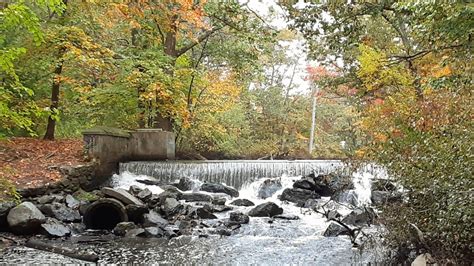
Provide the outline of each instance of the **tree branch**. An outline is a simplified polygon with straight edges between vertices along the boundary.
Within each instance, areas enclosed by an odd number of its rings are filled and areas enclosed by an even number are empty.
[[[202,42],[208,38],[214,33],[222,29],[224,27],[222,26],[218,27],[216,27],[211,30],[210,30],[203,34],[195,41],[183,47],[176,52],[176,57],[178,57],[185,53],[192,48]]]

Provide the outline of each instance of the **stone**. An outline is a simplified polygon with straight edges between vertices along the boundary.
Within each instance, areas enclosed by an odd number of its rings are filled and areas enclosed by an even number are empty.
[[[152,196],[152,192],[147,188],[144,189],[140,192],[138,193],[136,197],[141,200],[145,202]]]
[[[418,266],[435,265],[436,261],[432,258],[431,254],[427,253],[423,253],[423,254],[418,255],[415,259],[411,264],[411,266]]]
[[[353,190],[343,190],[345,191],[340,191],[335,193],[331,198],[331,199],[343,204],[348,204],[354,206],[358,206],[359,202],[358,201],[358,197],[355,191]]]
[[[380,206],[388,203],[401,202],[402,198],[400,193],[388,191],[372,191],[371,195],[371,199],[372,203],[376,206]]]
[[[16,206],[17,205],[13,202],[6,201],[8,202],[0,202],[0,231],[7,231],[8,229],[8,225],[7,216],[9,212],[12,208]]]
[[[228,211],[234,209],[230,206],[222,205],[204,204],[203,207],[204,208],[207,210],[212,213],[216,212],[218,213]]]
[[[207,194],[201,193],[183,193],[180,198],[188,202],[212,202],[213,198],[212,196]]]
[[[137,196],[143,189],[135,185],[131,185],[129,189],[129,193],[130,193],[135,196]]]
[[[194,207],[190,207],[187,212],[187,216],[192,219],[217,219],[217,217],[213,214],[204,208]]]
[[[71,232],[69,228],[59,221],[53,218],[48,218],[45,223],[41,224],[41,226],[44,232],[47,236],[54,237],[62,237],[67,236],[71,234]]]
[[[229,204],[236,206],[247,206],[245,207],[251,206],[255,206],[255,204],[251,201],[247,199],[237,199],[232,202]]]
[[[135,237],[139,236],[142,237],[146,236],[146,231],[142,228],[134,228],[136,229],[132,229],[128,230],[125,234],[125,237]]]
[[[129,220],[134,222],[138,224],[139,223],[143,223],[144,219],[144,215],[149,212],[149,210],[146,206],[140,205],[130,204],[125,207],[127,214]]]
[[[254,217],[272,217],[283,213],[283,209],[276,204],[272,202],[267,202],[258,205],[249,211],[248,215]]]
[[[347,216],[343,218],[342,222],[345,224],[356,226],[362,226],[370,224],[372,224],[376,215],[374,211],[370,208],[368,208],[364,210],[360,209],[357,209],[348,214]]]
[[[313,191],[297,188],[286,188],[280,196],[280,200],[284,201],[288,201],[301,204],[304,204],[307,200],[312,199],[317,199],[321,198],[321,196]]]
[[[317,200],[319,199],[309,199],[307,200],[306,200],[302,206],[302,207],[306,208],[313,209],[319,208],[320,204],[321,203]]]
[[[130,204],[143,205],[143,203],[138,199],[134,196],[125,190],[120,188],[115,188],[117,189],[106,187],[104,187],[100,190],[103,194],[116,199],[120,201],[126,205]]]
[[[166,233],[162,228],[158,227],[147,227],[145,228],[144,228],[146,236],[149,237],[163,237],[167,234]]]
[[[65,196],[66,205],[70,208],[75,209],[79,208],[80,204],[81,204],[80,201],[79,201],[71,195],[69,194]]]
[[[244,214],[241,212],[231,212],[230,215],[229,220],[231,223],[238,224],[245,224],[249,223],[249,219],[250,220],[248,215]]]
[[[221,228],[217,228],[219,229],[211,230],[210,232],[211,234],[215,234],[223,236],[231,236],[232,234],[232,230]]]
[[[342,215],[341,213],[340,213],[336,210],[330,210],[327,215],[327,219],[329,220],[333,219],[337,219],[343,216]]]
[[[234,188],[222,184],[210,183],[204,183],[203,185],[202,183],[200,190],[203,191],[217,193],[224,193],[229,195],[233,197],[238,197],[239,195],[239,191]]]
[[[332,221],[323,234],[323,236],[328,237],[336,237],[340,235],[349,235],[349,231],[347,229],[340,225]]]
[[[10,210],[7,216],[7,221],[10,228],[13,232],[20,234],[28,234],[37,232],[40,228],[41,224],[45,222],[46,218],[41,212],[33,203],[29,202],[23,202]]]
[[[212,204],[217,205],[225,205],[225,204],[227,200],[225,197],[215,196],[214,197],[212,200]]]
[[[316,188],[316,184],[314,179],[308,176],[306,176],[294,182],[293,187],[296,188],[304,189],[309,190],[313,190]]]
[[[136,229],[137,227],[135,223],[131,222],[121,222],[117,224],[113,230],[113,233],[118,236],[125,236],[127,232],[133,229]]]
[[[174,185],[179,189],[183,191],[186,191],[193,190],[194,186],[195,186],[195,182],[189,178],[187,177],[182,177],[177,184]]]
[[[52,195],[44,195],[36,199],[36,203],[37,202],[40,204],[45,204],[52,203],[55,199],[56,198]]]
[[[270,197],[282,188],[281,180],[279,179],[267,179],[259,186],[257,196],[260,198],[265,199]]]
[[[136,180],[136,182],[144,184],[149,186],[153,185],[154,186],[159,186],[163,185],[163,183],[157,180],[143,179],[141,180]]]
[[[299,216],[295,215],[285,214],[287,215],[282,214],[281,215],[277,215],[273,216],[274,219],[291,220],[299,220],[300,218]]]
[[[178,213],[182,210],[184,206],[180,204],[178,200],[174,198],[166,198],[164,201],[164,202],[161,207],[161,209],[168,217]]]
[[[67,225],[72,234],[81,234],[85,232],[86,228],[85,224],[81,223],[71,223]]]
[[[61,221],[66,222],[72,222],[79,221],[81,220],[81,216],[78,210],[74,210],[70,208],[69,208],[63,204],[55,202],[41,206],[41,211],[47,215],[51,217],[53,217]]]
[[[162,227],[166,226],[169,222],[156,212],[152,210],[150,210],[149,213],[145,214],[144,215],[143,222],[143,226],[145,227],[158,226]]]
[[[372,190],[377,191],[396,191],[397,189],[396,184],[390,180],[386,179],[376,179],[371,182],[371,186]]]

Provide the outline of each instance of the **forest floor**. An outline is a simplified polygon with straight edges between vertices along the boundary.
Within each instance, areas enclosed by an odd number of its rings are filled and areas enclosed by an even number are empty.
[[[32,138],[11,138],[4,140],[0,140],[0,178],[3,177],[9,180],[19,188],[33,187],[42,186],[60,180],[62,176],[59,170],[59,166],[70,165],[78,165],[84,163],[83,148],[83,141],[80,139],[65,139],[50,141]]]

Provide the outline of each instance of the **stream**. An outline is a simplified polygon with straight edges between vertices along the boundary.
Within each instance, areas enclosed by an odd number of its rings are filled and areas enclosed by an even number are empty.
[[[164,264],[227,264],[242,265],[255,264],[259,265],[292,264],[319,265],[361,265],[381,261],[380,252],[375,247],[362,252],[352,246],[350,239],[346,236],[332,237],[324,237],[323,234],[329,224],[323,216],[307,209],[297,207],[293,204],[280,201],[277,197],[284,189],[292,186],[294,180],[314,170],[318,174],[345,170],[341,161],[215,161],[210,163],[196,162],[135,162],[125,163],[120,166],[120,174],[112,176],[111,184],[115,187],[127,188],[133,185],[149,188],[154,194],[163,191],[159,186],[139,184],[138,179],[158,180],[168,182],[181,176],[187,176],[197,180],[224,183],[237,187],[240,193],[239,198],[248,199],[256,204],[271,201],[284,208],[283,214],[299,216],[300,220],[291,220],[251,217],[249,224],[245,224],[230,236],[209,235],[198,232],[168,240],[159,238],[116,238],[102,243],[86,243],[74,244],[74,235],[67,241],[56,240],[66,246],[80,245],[83,250],[93,251],[100,256],[99,264],[117,263]],[[55,254],[17,246],[7,247],[0,259],[0,263],[85,263]],[[368,204],[370,200],[370,179],[376,175],[385,173],[372,169],[366,169],[353,173],[354,191],[358,196],[360,204]],[[257,197],[259,187],[266,178],[280,178],[283,187],[271,197],[264,200]],[[246,214],[252,207],[235,206],[233,211],[241,211]],[[226,219],[230,212],[216,213],[219,219]],[[349,209],[342,207],[338,210],[342,213],[349,213]],[[369,230],[376,231],[376,226]],[[323,197],[321,201],[330,200]]]

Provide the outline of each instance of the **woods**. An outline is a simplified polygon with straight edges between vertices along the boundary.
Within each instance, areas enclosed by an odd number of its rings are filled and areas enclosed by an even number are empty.
[[[386,244],[397,249],[403,258],[403,247],[413,246],[426,250],[443,263],[461,263],[473,260],[473,206],[474,178],[472,94],[474,5],[467,2],[394,1],[337,3],[332,1],[299,5],[286,1],[271,4],[268,13],[255,9],[250,1],[195,1],[185,0],[103,1],[49,0],[29,1],[0,1],[0,138],[5,142],[11,138],[79,139],[83,130],[96,126],[106,126],[126,129],[159,128],[176,133],[177,157],[184,159],[204,158],[211,159],[348,159],[355,164],[374,163],[383,167],[402,188],[406,200],[382,207],[381,219],[387,228]],[[5,159],[0,169],[0,180],[17,178],[24,169]],[[413,225],[423,233],[425,243],[413,238]],[[6,158],[13,146],[2,145],[0,151]],[[281,25],[274,26],[279,13],[285,17]],[[14,190],[9,182],[4,182],[5,191]],[[17,139],[11,143],[23,143],[22,139]]]

